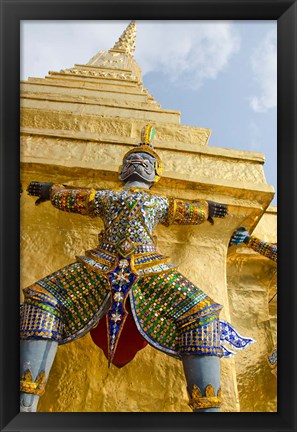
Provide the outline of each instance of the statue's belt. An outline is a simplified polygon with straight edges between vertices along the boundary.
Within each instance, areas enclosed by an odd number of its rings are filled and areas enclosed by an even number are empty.
[[[145,244],[147,245],[133,243],[133,242],[127,239],[125,239],[120,242],[116,244],[109,243],[105,242],[100,242],[98,245],[98,249],[115,254],[119,254],[125,258],[133,254],[139,254],[149,252],[157,252],[156,247],[154,244]]]

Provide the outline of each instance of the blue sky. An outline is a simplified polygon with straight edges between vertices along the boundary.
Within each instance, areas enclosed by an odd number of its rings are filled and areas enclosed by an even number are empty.
[[[277,87],[276,66],[276,21],[137,21],[137,33],[135,58],[143,72],[143,81],[145,86],[163,108],[178,110],[181,114],[181,123],[185,125],[212,128],[212,134],[208,146],[237,149],[264,153],[266,160],[264,167],[267,183],[277,188],[277,136],[276,91]],[[25,81],[29,77],[45,77],[48,72],[72,67],[76,63],[86,64],[99,50],[110,50],[130,21],[21,21],[21,79]],[[277,204],[276,196],[271,204]]]

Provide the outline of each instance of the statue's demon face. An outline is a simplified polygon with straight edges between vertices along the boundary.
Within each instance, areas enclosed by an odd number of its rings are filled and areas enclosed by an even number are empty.
[[[122,169],[120,174],[120,178],[123,182],[134,180],[143,180],[149,182],[154,182],[156,175],[155,169],[156,159],[155,157],[147,153],[141,152],[133,153],[126,157],[123,161]]]

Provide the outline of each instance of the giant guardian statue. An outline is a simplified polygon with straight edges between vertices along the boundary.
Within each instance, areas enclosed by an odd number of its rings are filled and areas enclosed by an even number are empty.
[[[121,368],[131,360],[137,352],[147,344],[183,362],[188,391],[190,395],[190,407],[197,412],[219,412],[221,403],[220,374],[220,359],[248,346],[253,340],[242,336],[227,322],[220,319],[221,306],[179,272],[174,264],[158,250],[154,231],[158,224],[169,226],[173,224],[196,225],[204,223],[214,223],[214,218],[228,218],[227,205],[200,199],[189,201],[156,193],[152,189],[162,174],[163,163],[151,143],[156,129],[149,125],[143,129],[140,144],[125,154],[120,172],[121,186],[117,189],[86,189],[42,182],[31,182],[27,189],[29,194],[38,197],[36,204],[49,200],[55,209],[103,219],[104,229],[99,233],[97,247],[76,258],[74,262],[24,289],[25,300],[21,306],[21,356],[20,411],[25,412],[36,412],[39,397],[45,392],[45,386],[59,344],[70,343],[91,331],[92,338],[103,350],[109,363]]]

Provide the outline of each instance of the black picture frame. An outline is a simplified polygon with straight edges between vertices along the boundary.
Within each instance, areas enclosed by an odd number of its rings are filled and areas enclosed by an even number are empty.
[[[149,1],[51,0],[0,0],[1,6],[1,122],[1,250],[0,254],[1,298],[1,431],[90,431],[213,431],[296,431],[296,425],[296,327],[296,270],[297,266],[296,247],[296,179],[295,168],[297,164],[296,128],[297,98],[297,3],[291,0],[241,0],[231,1],[219,0]],[[189,19],[270,20],[278,21],[278,176],[278,238],[278,283],[279,287],[278,306],[279,323],[278,352],[278,413],[222,413],[218,414],[162,413],[19,413],[19,329],[17,315],[19,304],[19,116],[19,58],[20,20],[32,20],[119,19],[157,19],[185,20]]]

